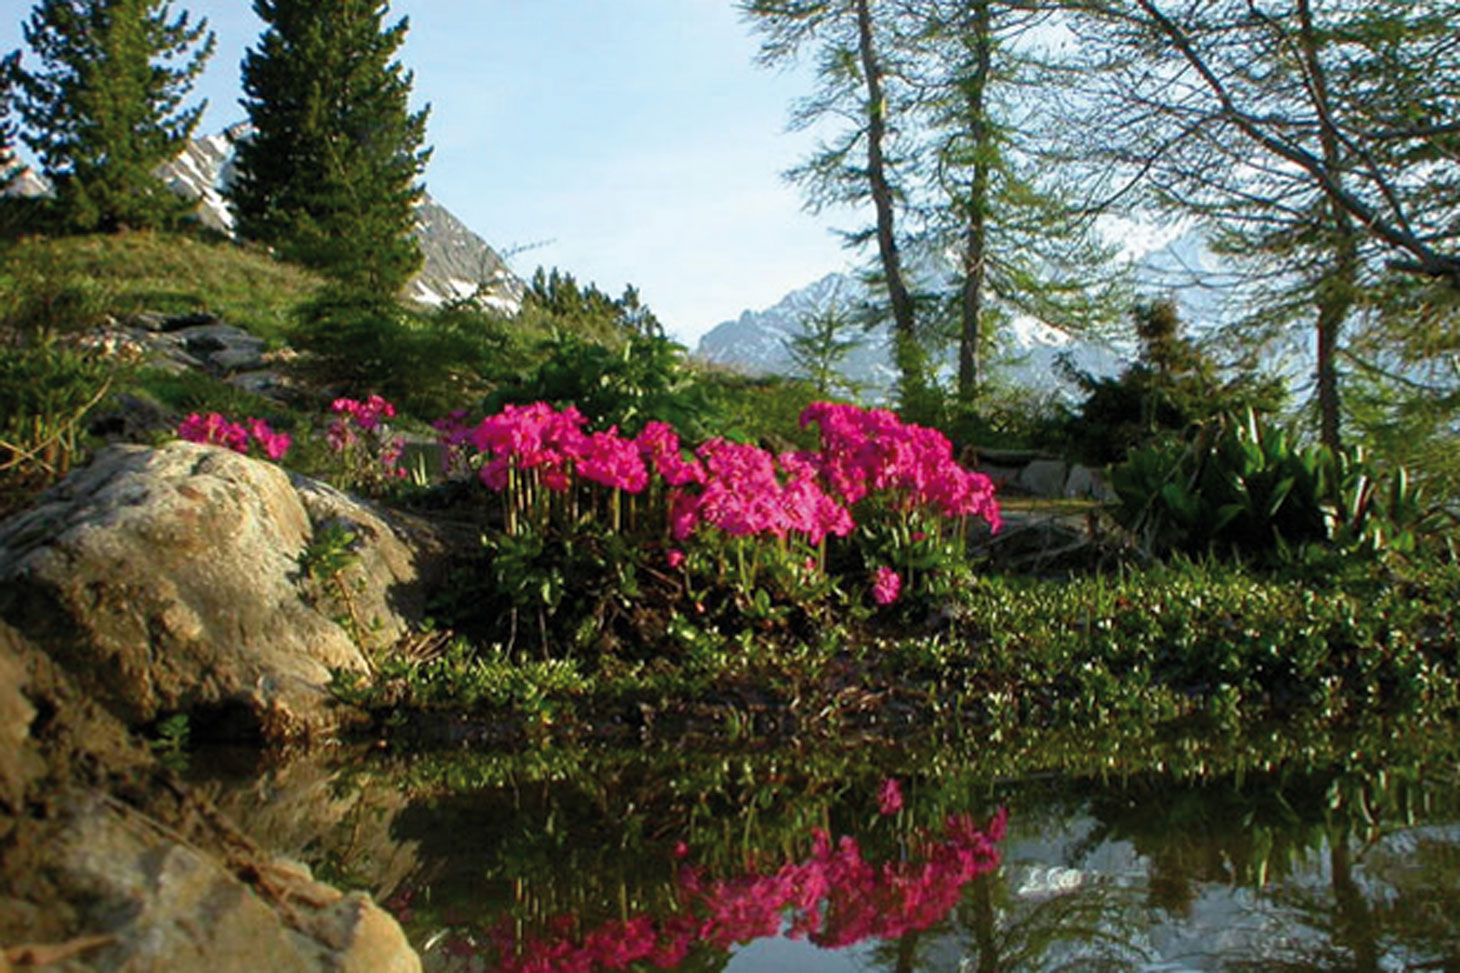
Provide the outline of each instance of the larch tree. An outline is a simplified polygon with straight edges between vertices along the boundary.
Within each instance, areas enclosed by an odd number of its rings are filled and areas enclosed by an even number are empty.
[[[902,97],[888,88],[897,82],[899,71],[890,64],[894,46],[886,43],[886,22],[874,15],[875,0],[741,0],[740,8],[763,38],[761,62],[773,66],[795,59],[806,47],[815,47],[821,88],[796,108],[792,124],[807,128],[831,117],[850,121],[830,142],[822,144],[812,158],[788,175],[806,188],[808,204],[814,211],[830,205],[871,203],[874,223],[868,231],[848,235],[848,243],[858,246],[875,240],[878,259],[873,281],[885,292],[893,329],[894,353],[899,374],[898,395],[902,408],[917,417],[928,408],[929,374],[919,335],[917,311],[907,275],[898,224],[905,197],[898,183],[901,154],[895,149],[900,135],[895,125],[895,105]]]
[[[1393,336],[1394,321],[1418,314],[1438,325],[1460,287],[1460,53],[1452,32],[1460,7],[1454,0],[1374,0],[1317,4],[1307,0],[1219,0],[1199,5],[1151,0],[1089,0],[1078,23],[1085,51],[1099,52],[1101,85],[1087,97],[1094,110],[1082,137],[1094,158],[1124,165],[1159,211],[1194,217],[1208,227],[1216,249],[1240,267],[1254,319],[1281,333],[1296,324],[1311,330],[1320,439],[1339,446],[1343,418],[1341,362],[1355,343],[1355,327]]]
[[[842,369],[847,358],[865,343],[865,336],[858,333],[854,321],[838,297],[834,296],[829,304],[803,316],[799,323],[799,331],[784,339],[784,346],[798,375],[811,383],[818,396],[841,395],[856,398],[861,391],[858,383],[847,378]]]
[[[781,64],[809,47],[816,49],[820,88],[796,107],[793,123],[810,125],[833,119],[846,121],[836,137],[790,175],[805,187],[810,206],[872,204],[873,226],[847,238],[854,246],[876,241],[878,258],[874,282],[884,286],[892,320],[903,408],[923,401],[922,418],[931,418],[929,348],[940,352],[950,336],[958,350],[957,393],[963,408],[975,408],[985,385],[989,349],[996,345],[1001,324],[1025,314],[1065,331],[1090,331],[1119,322],[1127,306],[1122,277],[1094,230],[1094,214],[1039,148],[1054,114],[1039,107],[1048,89],[1074,75],[1040,49],[1037,37],[1058,15],[1059,5],[1005,0],[746,0],[741,7],[763,36],[762,61]]]
[[[957,394],[965,406],[975,406],[987,380],[989,351],[997,346],[1000,329],[1017,316],[1031,317],[1066,333],[1099,333],[1121,320],[1131,300],[1113,249],[1103,243],[1094,225],[1097,213],[1047,148],[1054,141],[1049,134],[1064,122],[1059,93],[1077,83],[1080,75],[1042,38],[1056,33],[1062,14],[1058,4],[976,0],[898,0],[902,52],[911,72],[905,80],[917,93],[909,111],[924,148],[917,154],[923,182],[919,195],[920,249],[957,263],[948,302],[957,350]]]
[[[386,26],[387,3],[377,0],[256,0],[254,10],[268,26],[257,46],[247,52],[243,64],[244,101],[254,133],[239,144],[235,178],[228,190],[242,235],[273,245],[284,258],[315,268],[354,291],[393,297],[419,268],[423,257],[412,235],[415,207],[425,191],[420,181],[430,154],[423,146],[428,109],[411,112],[409,101],[414,77],[395,58],[409,28],[406,18]]]
[[[215,47],[205,19],[193,25],[185,12],[173,17],[169,4],[160,0],[41,0],[23,27],[23,38],[39,63],[32,69],[20,50],[6,57],[3,70],[21,126],[20,138],[35,154],[42,171],[55,188],[58,218],[64,227],[85,231],[160,227],[179,216],[188,208],[155,175],[159,166],[176,156],[191,136],[207,103],[183,107],[193,84]]]

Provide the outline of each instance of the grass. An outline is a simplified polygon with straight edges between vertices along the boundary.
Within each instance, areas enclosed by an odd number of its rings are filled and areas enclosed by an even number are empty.
[[[290,325],[293,307],[319,291],[323,281],[307,271],[276,261],[257,249],[174,234],[135,232],[118,234],[48,238],[30,237],[8,244],[0,252],[11,287],[4,287],[0,277],[0,301],[13,301],[21,294],[37,306],[4,310],[30,317],[50,311],[72,315],[82,326],[104,315],[155,311],[165,313],[209,312],[266,339],[280,339]]]

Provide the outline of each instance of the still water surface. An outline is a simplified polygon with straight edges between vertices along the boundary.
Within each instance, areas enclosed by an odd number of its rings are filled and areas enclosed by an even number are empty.
[[[217,798],[278,852],[308,861],[323,878],[369,890],[398,915],[431,970],[652,969],[757,971],[1332,970],[1460,970],[1460,773],[1454,727],[1375,727],[1363,735],[1272,731],[1243,741],[1098,734],[956,746],[877,743],[614,750],[548,748],[528,754],[449,753],[321,758],[212,779]]]

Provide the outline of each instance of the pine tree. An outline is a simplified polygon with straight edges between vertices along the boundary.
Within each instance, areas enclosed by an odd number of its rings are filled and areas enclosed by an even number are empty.
[[[14,92],[14,106],[23,125],[22,140],[36,155],[42,170],[56,188],[58,215],[63,225],[85,231],[160,227],[187,209],[154,174],[157,168],[180,152],[199,121],[206,102],[183,110],[183,103],[215,46],[205,19],[193,26],[185,12],[173,19],[169,4],[160,0],[40,0],[23,29],[23,38],[42,64],[36,71],[28,70],[19,51],[6,58],[3,71]]]
[[[387,28],[382,21],[389,5],[379,0],[255,0],[254,11],[269,25],[258,46],[247,53],[243,63],[244,103],[255,133],[239,146],[236,177],[229,191],[241,234],[274,245],[283,257],[320,270],[348,287],[384,296],[395,295],[422,263],[420,251],[412,236],[414,208],[424,190],[419,180],[430,154],[423,145],[428,109],[412,113],[407,105],[414,77],[393,59],[409,28],[406,18]]]

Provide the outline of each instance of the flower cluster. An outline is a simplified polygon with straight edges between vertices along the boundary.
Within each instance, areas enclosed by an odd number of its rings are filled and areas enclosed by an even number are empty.
[[[889,815],[894,814],[903,808],[904,802],[900,784],[896,778],[889,777],[884,780],[878,791],[879,813],[883,815]]]
[[[335,415],[326,432],[326,440],[332,450],[346,459],[347,473],[352,479],[371,480],[373,476],[361,454],[375,452],[379,475],[387,479],[407,477],[407,471],[398,465],[404,449],[403,438],[387,436],[384,420],[396,416],[395,406],[379,395],[373,394],[363,401],[341,397],[331,403],[331,412]]]
[[[894,413],[884,410],[865,410],[854,406],[820,402],[807,407],[800,418],[802,427],[817,423],[821,442],[821,452],[808,460],[816,464],[829,487],[849,505],[854,505],[870,493],[883,492],[893,495],[904,508],[926,508],[950,518],[975,515],[984,519],[996,533],[1002,524],[990,478],[965,470],[953,459],[951,443],[940,431],[902,422]]]
[[[511,405],[467,431],[457,418],[438,425],[448,447],[468,442],[485,457],[479,476],[491,490],[507,490],[512,471],[533,471],[547,489],[565,492],[576,477],[631,494],[643,493],[655,476],[669,489],[667,514],[673,539],[683,542],[704,526],[735,537],[803,535],[813,546],[829,535],[845,537],[855,528],[851,507],[873,492],[891,493],[904,508],[930,508],[945,517],[981,516],[997,530],[1000,516],[989,478],[963,470],[953,461],[950,442],[937,431],[902,423],[893,413],[820,403],[807,408],[801,423],[817,422],[823,435],[821,452],[772,454],[755,446],[713,438],[687,458],[674,429],[661,422],[650,422],[635,440],[620,436],[616,428],[593,434],[584,433],[585,417],[571,406],[560,411],[543,402],[525,406]],[[897,596],[897,582],[880,579],[881,589]]]
[[[732,945],[779,934],[788,915],[792,938],[807,938],[824,948],[841,948],[870,939],[892,939],[934,926],[958,904],[963,886],[999,865],[1000,854],[996,846],[1006,831],[1007,813],[1002,810],[981,830],[968,814],[948,816],[938,837],[923,831],[912,841],[908,858],[875,865],[865,860],[856,839],[844,837],[834,844],[821,828],[812,831],[813,850],[808,860],[788,863],[773,872],[712,880],[696,867],[682,868],[677,885],[678,913],[659,919],[644,915],[607,922],[578,937],[571,935],[576,923],[571,916],[554,923],[547,938],[520,940],[510,919],[495,927],[490,937],[499,968],[517,973],[557,973],[623,969],[644,961],[665,969],[679,966],[697,944],[727,951]]]
[[[488,417],[466,435],[467,440],[488,458],[478,474],[489,488],[500,491],[507,488],[512,470],[536,471],[547,489],[564,492],[572,485],[574,473],[600,485],[638,494],[648,485],[649,475],[636,443],[619,436],[616,427],[602,433],[584,433],[586,418],[572,405],[559,412],[545,402],[526,406],[507,405],[501,413]]]
[[[265,420],[249,418],[241,422],[230,421],[220,413],[212,412],[205,415],[194,413],[187,416],[178,427],[178,437],[190,442],[220,445],[240,453],[247,453],[251,442],[256,443],[269,459],[277,461],[286,455],[292,443],[290,434],[273,431]]]
[[[874,573],[873,590],[873,597],[877,604],[885,606],[891,604],[897,600],[901,592],[902,580],[899,574],[891,568],[886,566],[881,566]]]
[[[373,394],[363,402],[346,398],[337,398],[331,405],[331,411],[337,415],[348,416],[359,429],[366,431],[374,430],[382,424],[382,420],[395,417],[396,413],[394,405],[377,394]]]

